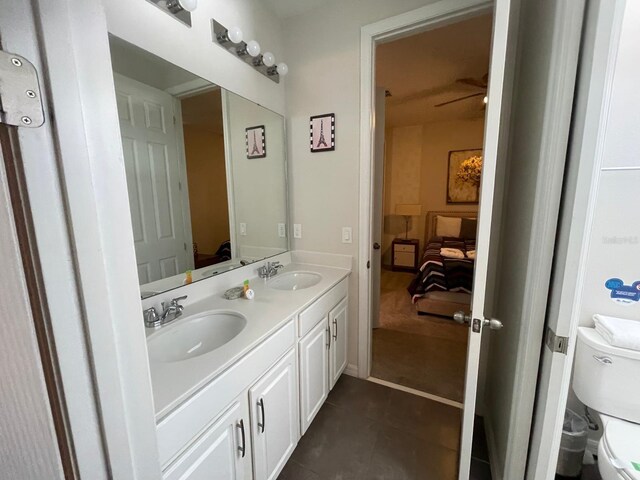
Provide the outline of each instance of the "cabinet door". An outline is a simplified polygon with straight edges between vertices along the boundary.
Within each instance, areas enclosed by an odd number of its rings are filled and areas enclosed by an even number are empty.
[[[329,326],[331,333],[331,338],[329,356],[329,361],[330,365],[329,372],[329,388],[332,389],[335,384],[347,365],[347,332],[348,328],[347,317],[347,298],[344,298],[329,314]]]
[[[167,480],[250,480],[252,471],[251,462],[250,427],[249,411],[245,392],[241,401],[235,401],[229,409],[209,428],[172,464],[164,471],[163,478]]]
[[[298,413],[298,397],[295,349],[291,349],[289,353],[263,376],[249,391],[251,410],[252,440],[254,449],[254,467],[256,480],[271,480],[277,477],[296,446],[299,436]]]
[[[314,327],[299,343],[300,369],[300,379],[301,425],[303,435],[328,396],[328,381],[329,377],[328,368],[328,346],[329,338],[327,317]]]

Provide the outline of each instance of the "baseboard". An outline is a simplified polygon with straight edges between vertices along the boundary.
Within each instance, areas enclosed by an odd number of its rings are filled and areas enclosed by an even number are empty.
[[[350,376],[354,377],[358,377],[358,369],[357,365],[352,364],[348,364],[343,373]]]
[[[490,468],[492,477],[492,480],[504,480],[504,473],[499,466],[500,464],[497,455],[497,449],[495,437],[492,427],[491,419],[488,415],[484,415],[484,424],[487,440],[487,444]]]

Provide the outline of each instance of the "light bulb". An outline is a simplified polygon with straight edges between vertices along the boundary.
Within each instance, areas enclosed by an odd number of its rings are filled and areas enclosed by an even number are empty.
[[[254,40],[252,40],[247,43],[246,49],[249,54],[253,57],[259,55],[260,51],[260,46],[258,42]]]
[[[262,60],[265,66],[270,67],[274,65],[275,63],[275,56],[270,52],[264,52]]]
[[[235,26],[230,28],[227,31],[227,37],[234,43],[238,43],[242,42],[243,33],[241,29],[239,27]]]
[[[191,12],[192,12],[197,8],[198,4],[198,0],[178,0],[178,2],[184,10]]]
[[[277,65],[277,73],[281,76],[285,76],[288,72],[288,66],[286,65],[287,64],[282,62]]]
[[[197,7],[198,0],[167,0],[169,1],[159,2],[159,4],[164,3],[169,11],[174,14],[183,11],[193,12]]]

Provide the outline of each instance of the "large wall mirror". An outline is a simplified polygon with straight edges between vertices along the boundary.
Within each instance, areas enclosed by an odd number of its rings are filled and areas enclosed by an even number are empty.
[[[139,279],[143,298],[233,269],[245,264],[287,251],[289,247],[287,225],[286,143],[283,117],[114,36],[110,36],[110,45]]]

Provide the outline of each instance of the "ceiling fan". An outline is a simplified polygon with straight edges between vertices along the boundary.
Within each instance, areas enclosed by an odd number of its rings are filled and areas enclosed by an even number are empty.
[[[487,89],[488,83],[488,74],[484,74],[482,78],[478,79],[474,78],[460,78],[455,80],[454,84],[466,85],[479,88],[483,91],[480,92],[464,95],[455,99],[444,102],[434,105],[436,107],[440,107],[444,106],[476,97],[481,96],[486,96]]]

